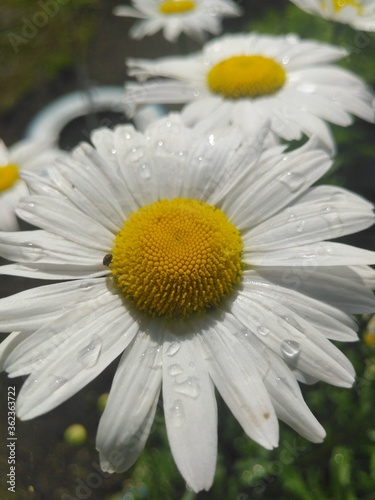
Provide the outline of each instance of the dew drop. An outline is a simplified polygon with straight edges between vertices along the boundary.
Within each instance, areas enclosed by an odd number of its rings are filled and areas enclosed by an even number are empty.
[[[200,385],[198,379],[195,377],[187,377],[183,382],[177,383],[177,379],[174,387],[175,391],[195,399],[199,396],[200,392]]]
[[[282,61],[284,65],[288,64],[290,59],[289,58],[288,56],[284,56],[282,60]]]
[[[286,37],[287,42],[292,45],[295,45],[300,42],[300,40],[299,36],[292,33],[289,33]]]
[[[324,215],[324,220],[331,226],[335,226],[343,224],[339,214],[335,211],[330,211],[332,210],[331,207],[327,207],[326,206],[326,211]],[[330,209],[328,210],[327,210],[328,208]]]
[[[267,327],[263,326],[258,326],[257,331],[259,334],[263,336],[267,336],[269,333],[269,329]]]
[[[116,154],[116,149],[112,148],[114,149],[111,149],[111,153],[114,154]]]
[[[158,146],[161,147],[163,146],[164,142],[161,140],[158,141]]]
[[[125,137],[128,141],[131,137],[131,134],[130,133],[126,133],[125,136]]]
[[[297,225],[296,230],[298,233],[302,233],[304,229],[305,223],[305,221],[302,221]]]
[[[183,371],[183,370],[181,366],[177,364],[174,364],[168,367],[168,373],[172,376],[176,376],[182,373]]]
[[[283,320],[291,326],[301,332],[304,332],[304,328],[295,320],[295,318],[289,315],[290,316],[281,316],[282,320]]]
[[[149,167],[147,164],[143,164],[140,168],[140,175],[142,179],[149,179],[151,176],[151,172]]]
[[[49,384],[49,388],[51,392],[54,392],[62,387],[62,386],[66,384],[68,380],[66,378],[60,377],[51,377],[50,383]]]
[[[79,283],[79,286],[81,290],[86,291],[92,290],[94,288],[94,284],[91,283],[93,282],[87,282],[83,280],[83,281]]]
[[[284,340],[281,344],[280,349],[281,347],[281,352],[284,358],[285,359],[290,362],[296,362],[299,356],[301,349],[300,345],[298,342],[291,340]]]
[[[102,346],[102,341],[97,335],[90,343],[79,352],[78,357],[80,362],[84,368],[90,368],[96,365],[97,361],[98,361]]]
[[[169,409],[170,422],[176,427],[181,427],[185,421],[185,414],[182,401],[177,399]]]
[[[166,352],[167,355],[170,356],[174,356],[179,350],[181,346],[180,343],[176,342],[173,342],[168,348]]]
[[[28,390],[32,392],[37,385],[39,381],[40,380],[36,377],[32,375],[30,375],[27,379],[22,388],[22,392],[25,392],[25,397],[27,397],[32,394],[28,394]]]
[[[194,89],[193,94],[194,97],[199,97],[200,93],[198,89]]]
[[[305,180],[305,179],[303,175],[295,172],[290,171],[283,175],[277,179],[282,183],[292,192],[298,191],[304,184]]]

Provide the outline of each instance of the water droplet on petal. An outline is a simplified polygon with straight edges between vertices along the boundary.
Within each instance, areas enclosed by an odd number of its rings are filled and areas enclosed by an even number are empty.
[[[282,319],[291,326],[301,332],[304,332],[304,328],[295,320],[295,318],[289,315],[290,316],[281,316]]]
[[[198,379],[195,377],[188,377],[183,380],[184,381],[178,382],[178,379],[176,379],[176,383],[174,387],[175,391],[195,399],[199,396],[200,392],[200,385]]]
[[[299,356],[301,349],[300,344],[297,342],[293,340],[284,340],[281,344],[280,348],[283,356],[286,361],[291,362],[296,362]]]
[[[33,392],[39,382],[39,379],[31,374],[27,379],[22,388],[22,392],[26,391],[24,395],[24,397],[27,397],[33,394],[28,394],[29,391]]]
[[[111,149],[111,153],[114,154],[116,154],[116,149],[112,148],[114,149]]]
[[[184,371],[183,370],[181,366],[177,364],[174,364],[168,367],[168,372],[171,376],[175,376],[180,374]]]
[[[179,350],[181,346],[179,342],[173,342],[168,348],[166,352],[167,355],[170,356],[174,356]]]
[[[290,171],[285,174],[282,175],[278,180],[282,183],[292,192],[294,192],[300,189],[304,185],[305,179],[303,175],[295,172]]]
[[[180,400],[176,400],[171,407],[170,407],[168,412],[169,414],[171,424],[175,426],[176,427],[181,427],[185,421],[185,414],[182,401]]]
[[[304,229],[305,223],[305,221],[302,221],[297,225],[296,230],[298,233],[302,233]]]
[[[258,326],[257,331],[260,335],[265,336],[269,334],[269,329],[267,327],[263,326]]]
[[[59,389],[64,385],[66,384],[68,380],[62,377],[51,377],[50,383],[49,384],[49,388],[51,392],[54,392]]]
[[[149,179],[151,176],[151,172],[149,167],[147,164],[143,164],[140,168],[140,174],[141,178],[145,179]]]
[[[90,343],[79,352],[78,357],[80,362],[84,368],[90,368],[96,365],[101,351],[102,345],[102,340],[97,336],[92,339]]]

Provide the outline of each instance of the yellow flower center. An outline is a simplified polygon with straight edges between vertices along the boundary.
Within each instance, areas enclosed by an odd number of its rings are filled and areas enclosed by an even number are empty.
[[[117,286],[134,302],[138,309],[146,312],[153,316],[163,316],[171,318],[183,318],[215,306],[233,289],[233,285],[239,281],[241,273],[241,260],[242,242],[240,233],[221,210],[204,202],[185,198],[175,198],[171,200],[163,199],[139,209],[126,221],[122,229],[116,235],[110,267]]]
[[[190,0],[166,0],[161,3],[159,7],[159,11],[163,14],[167,15],[174,14],[178,14],[190,11],[195,9],[196,5],[194,1]]]
[[[340,12],[343,8],[348,7],[352,7],[356,9],[358,14],[361,14],[363,11],[362,5],[358,2],[355,0],[328,0],[332,2],[333,9],[336,14]],[[322,1],[322,6],[323,10],[327,10],[326,1]]]
[[[19,178],[19,170],[17,166],[15,165],[8,165],[0,167],[0,192],[4,191],[11,187]]]
[[[213,93],[220,94],[229,99],[250,98],[273,94],[283,87],[286,80],[286,74],[281,65],[272,59],[258,55],[242,55],[232,57],[224,60],[212,67],[207,76],[207,82],[208,86]]]

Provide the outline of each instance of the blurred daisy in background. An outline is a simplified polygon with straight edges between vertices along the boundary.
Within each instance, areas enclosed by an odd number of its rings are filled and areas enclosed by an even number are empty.
[[[2,140],[0,140],[0,231],[15,231],[19,229],[19,226],[15,212],[15,209],[21,197],[25,196],[28,192],[25,182],[20,177],[20,171],[30,171],[40,174],[46,171],[53,163],[57,157],[61,157],[65,154],[57,149],[53,148],[48,143],[41,140],[25,139],[15,144],[8,149]]]
[[[153,35],[160,30],[163,30],[163,34],[166,39],[171,42],[175,41],[181,33],[184,33],[192,38],[203,41],[207,32],[216,35],[221,32],[221,21],[223,17],[231,17],[241,15],[241,9],[234,1],[230,0],[132,0],[133,7],[123,6],[119,6],[114,9],[114,14],[119,16],[139,18],[143,20],[138,22],[129,30],[129,35],[135,39],[139,39],[149,35]]]
[[[334,142],[325,120],[345,127],[352,123],[351,113],[373,123],[374,115],[371,92],[360,78],[349,71],[331,64],[348,54],[345,49],[316,41],[302,40],[296,35],[283,36],[249,35],[240,34],[222,37],[207,43],[199,53],[183,57],[168,57],[155,60],[139,59],[127,59],[129,74],[143,80],[153,77],[167,77],[144,83],[128,83],[125,88],[125,100],[128,104],[130,114],[139,103],[188,103],[181,112],[184,122],[203,131],[210,131],[217,127],[235,124],[247,133],[256,134],[263,120],[270,119],[272,132],[286,140],[300,139],[302,132],[309,136],[316,135],[333,151]]]
[[[332,20],[341,23],[347,24],[358,30],[368,31],[370,32],[375,31],[375,0],[290,0],[303,10],[311,14],[318,15],[326,19]]]
[[[233,127],[207,136],[184,126],[179,116],[172,115],[150,126],[143,134],[129,125],[93,132],[92,145],[80,144],[69,159],[52,168],[47,178],[24,172],[31,193],[18,208],[18,215],[41,230],[0,234],[0,255],[17,263],[0,267],[1,274],[62,281],[23,292],[0,300],[0,330],[11,333],[0,346],[0,365],[12,377],[29,375],[18,396],[17,412],[20,419],[30,419],[53,409],[85,386],[122,354],[98,430],[97,445],[103,470],[123,472],[133,464],[145,445],[162,390],[167,431],[172,453],[182,475],[193,490],[210,489],[215,472],[217,448],[217,415],[215,385],[248,436],[269,450],[278,445],[278,417],[312,442],[321,442],[326,434],[303,400],[298,381],[310,383],[319,380],[341,387],[350,387],[355,379],[352,364],[330,340],[357,341],[356,324],[349,314],[374,312],[375,272],[367,265],[375,263],[375,253],[327,240],[367,228],[374,222],[371,203],[337,186],[310,187],[330,168],[330,159],[313,139],[300,148],[286,153],[283,145],[263,151]]]

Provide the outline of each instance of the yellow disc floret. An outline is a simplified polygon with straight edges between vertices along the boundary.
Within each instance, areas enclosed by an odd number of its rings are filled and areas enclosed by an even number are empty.
[[[247,98],[251,98],[273,94],[284,86],[286,79],[286,75],[285,71],[281,65],[272,59],[258,55],[239,55],[223,60],[211,68],[207,75],[207,82],[208,86],[213,93],[220,94],[229,99]]]
[[[13,186],[13,185],[19,178],[19,170],[17,166],[13,165],[8,165],[0,167],[0,192],[4,191]]]
[[[191,0],[166,0],[161,3],[159,7],[159,11],[163,14],[167,15],[174,14],[178,14],[188,12],[194,10],[196,6],[195,2]]]
[[[184,318],[192,314],[216,306],[226,294],[232,290],[234,284],[238,282],[241,274],[241,262],[242,240],[239,232],[220,209],[200,201],[184,198],[175,198],[171,200],[164,199],[141,208],[131,215],[116,236],[110,267],[117,286],[122,290],[126,297],[131,299],[140,310],[148,312],[152,316],[165,316],[171,318]]]
[[[359,1],[353,0],[330,0],[328,1],[332,4],[333,8],[335,14],[339,13],[343,8],[347,7],[351,7],[355,9],[359,15],[363,12],[363,8]],[[323,1],[322,6],[323,10],[327,11],[327,1]]]

